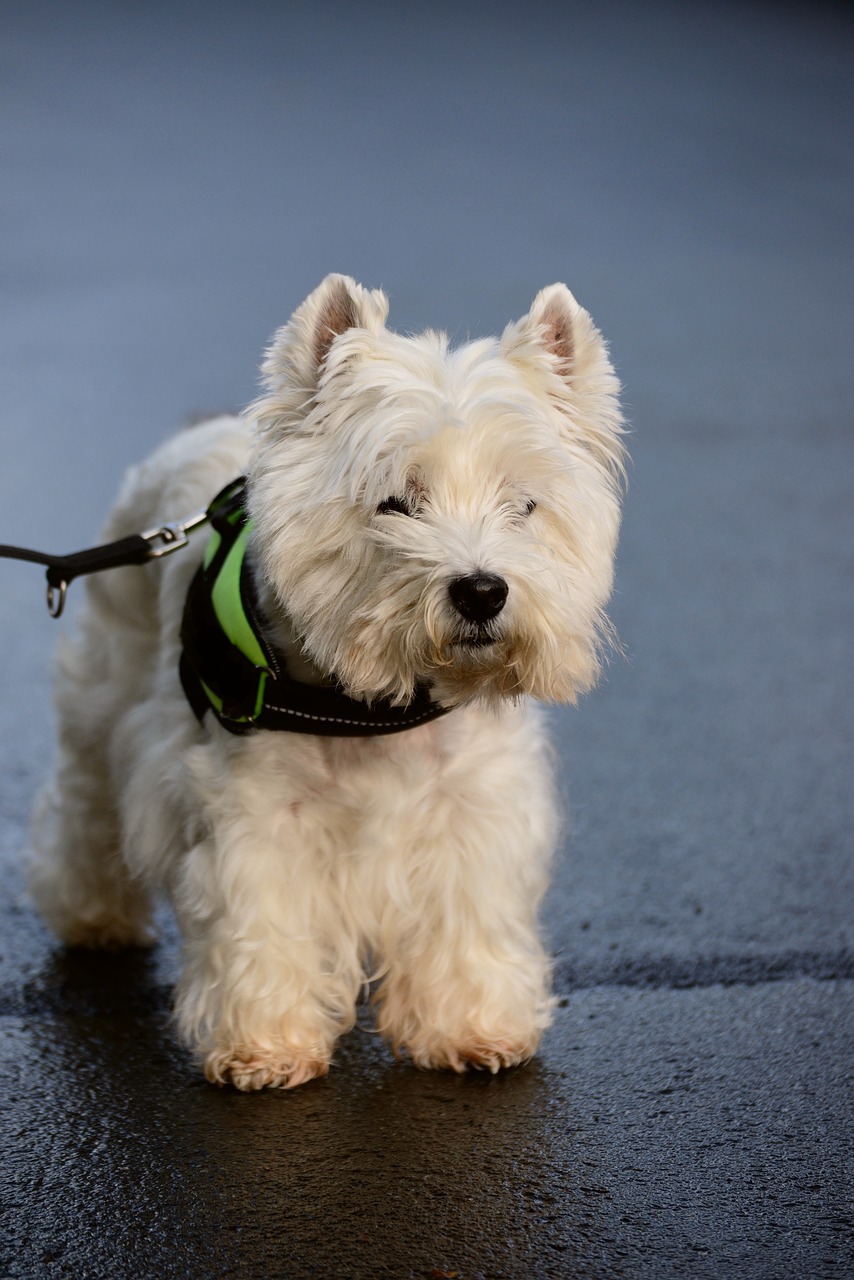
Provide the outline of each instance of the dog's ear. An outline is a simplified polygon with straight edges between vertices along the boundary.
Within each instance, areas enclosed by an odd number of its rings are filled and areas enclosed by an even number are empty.
[[[542,365],[543,352],[550,357],[556,371],[566,378],[571,377],[576,350],[576,327],[580,317],[584,317],[592,328],[590,319],[564,284],[557,283],[539,291],[528,314],[505,330],[501,340],[502,352],[509,360],[521,363],[532,360]]]
[[[566,285],[557,283],[539,291],[528,314],[505,330],[501,339],[501,353],[541,387],[555,408],[559,410],[567,440],[585,446],[610,475],[622,475],[624,453],[622,442],[623,420],[619,402],[620,385],[612,367],[605,342],[587,311],[580,306]]]
[[[330,274],[296,311],[288,323],[277,331],[266,354],[262,369],[267,387],[274,393],[298,389],[311,393],[315,390],[335,339],[347,331],[360,329],[378,333],[384,326],[388,311],[388,301],[381,290],[368,291],[347,275]]]
[[[568,288],[562,284],[555,284],[544,289],[537,295],[527,318],[529,326],[541,329],[541,342],[546,351],[557,358],[559,371],[567,376],[571,372],[574,352],[574,336],[573,321],[575,316],[581,309]]]

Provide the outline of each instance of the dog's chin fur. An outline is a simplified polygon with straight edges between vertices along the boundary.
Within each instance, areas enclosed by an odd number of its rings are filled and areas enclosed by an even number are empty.
[[[550,286],[503,336],[450,350],[442,334],[401,337],[386,328],[387,300],[340,276],[330,276],[275,336],[264,363],[266,392],[241,420],[224,417],[182,433],[129,474],[104,535],[113,539],[205,506],[224,484],[246,471],[252,527],[249,552],[267,625],[296,680],[340,682],[354,698],[404,703],[425,683],[450,715],[394,736],[351,739],[269,732],[234,738],[214,723],[197,724],[178,683],[180,618],[205,539],[164,563],[90,578],[79,634],[62,649],[59,681],[60,761],[38,804],[31,885],[38,905],[59,936],[72,945],[113,946],[151,942],[151,893],[168,890],[185,939],[185,964],[177,995],[177,1026],[213,1081],[248,1089],[299,1084],[327,1070],[336,1038],[352,1024],[358,992],[373,979],[378,1026],[395,1050],[422,1067],[505,1067],[530,1057],[549,1018],[548,965],[535,925],[557,829],[544,730],[530,700],[570,703],[596,683],[610,631],[604,610],[611,591],[623,458],[617,385],[601,336],[563,285]],[[460,602],[459,584],[485,575],[507,592],[498,606]]]

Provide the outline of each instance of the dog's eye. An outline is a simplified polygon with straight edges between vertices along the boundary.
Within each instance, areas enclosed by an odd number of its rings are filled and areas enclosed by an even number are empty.
[[[537,507],[537,501],[533,500],[528,500],[525,506],[524,513],[526,516],[532,514]]]
[[[395,496],[391,496],[380,503],[377,509],[377,514],[385,514],[395,512],[409,516],[413,514],[405,499]]]

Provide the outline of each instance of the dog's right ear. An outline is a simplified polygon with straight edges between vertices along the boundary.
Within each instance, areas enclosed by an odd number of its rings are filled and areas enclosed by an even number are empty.
[[[368,291],[350,277],[331,273],[296,311],[289,322],[277,331],[266,354],[262,369],[266,386],[273,395],[299,390],[311,396],[315,391],[336,339],[346,332],[359,329],[378,333],[384,326],[388,311],[388,301],[383,291]]]

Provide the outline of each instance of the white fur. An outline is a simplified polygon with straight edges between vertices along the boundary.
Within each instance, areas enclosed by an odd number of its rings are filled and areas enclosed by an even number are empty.
[[[37,803],[32,889],[45,918],[68,945],[115,946],[150,942],[150,895],[165,888],[172,898],[185,942],[185,967],[177,994],[177,1026],[203,1060],[208,1079],[248,1089],[295,1085],[327,1070],[336,1038],[352,1025],[359,989],[373,981],[379,1029],[419,1066],[498,1069],[530,1057],[550,1016],[549,967],[535,924],[557,832],[548,747],[533,698],[568,702],[593,685],[599,670],[618,527],[622,448],[617,386],[601,336],[563,285],[540,293],[529,315],[496,338],[450,350],[442,334],[402,337],[385,328],[386,299],[341,276],[330,276],[276,335],[264,365],[267,393],[242,419],[221,418],[179,434],[128,475],[104,535],[110,539],[204,507],[229,480],[248,470],[254,528],[251,549],[271,634],[303,681],[338,677],[353,697],[405,700],[425,680],[450,714],[402,734],[351,739],[264,732],[232,737],[208,716],[202,728],[183,698],[177,675],[181,611],[206,538],[166,560],[91,577],[79,630],[59,658],[60,757],[55,779]],[[450,581],[477,572],[503,577],[509,594],[499,615],[480,627],[460,616],[448,592]],[[377,511],[393,495],[409,510]]]

